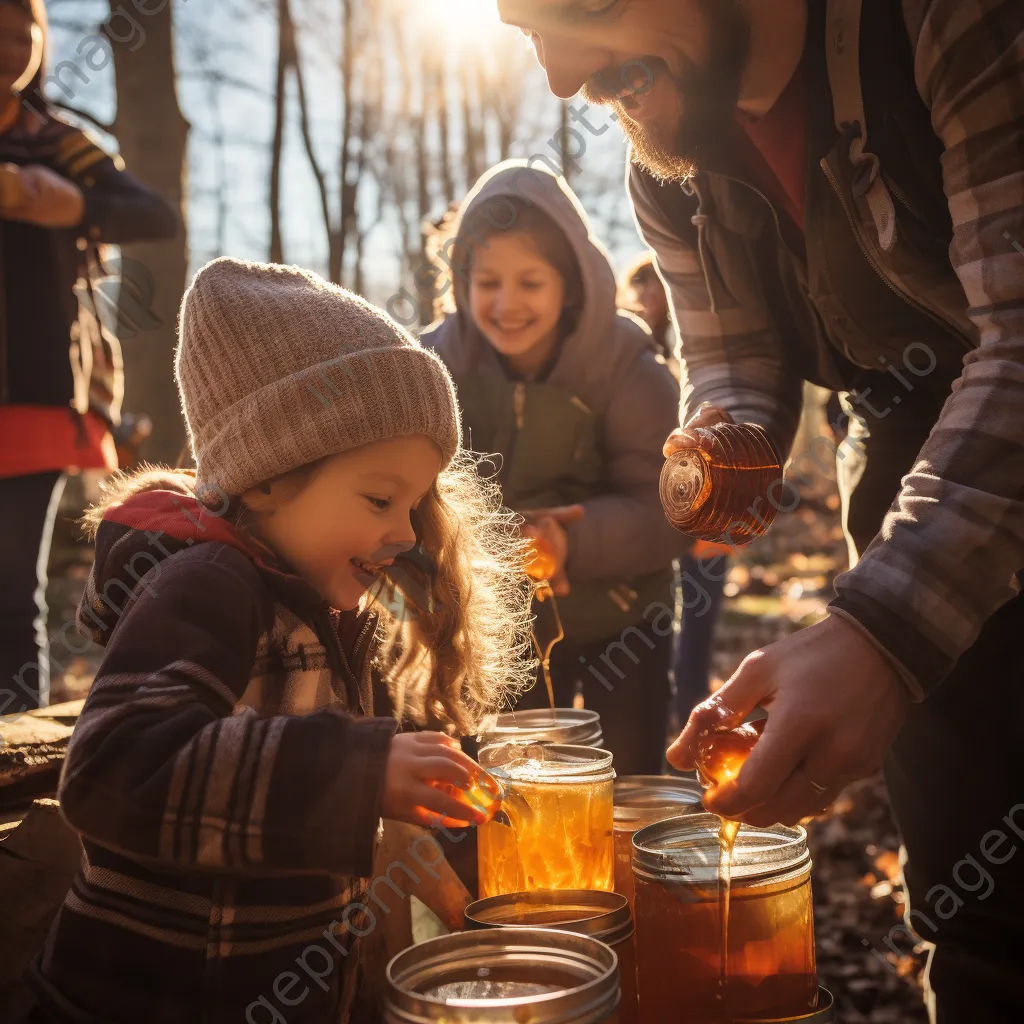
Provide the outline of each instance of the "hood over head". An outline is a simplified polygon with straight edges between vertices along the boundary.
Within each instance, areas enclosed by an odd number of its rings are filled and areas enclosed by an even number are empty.
[[[582,307],[576,325],[563,342],[558,360],[546,382],[581,396],[586,402],[588,393],[606,392],[608,383],[645,348],[644,329],[633,317],[616,311],[616,279],[607,251],[592,231],[587,214],[564,178],[520,160],[509,160],[485,172],[464,201],[454,226],[458,243],[444,246],[451,255],[456,312],[424,334],[423,340],[437,348],[454,376],[474,372],[502,374],[497,355],[473,320],[469,308],[468,271],[473,261],[467,249],[477,239],[501,229],[515,231],[515,209],[508,200],[516,199],[545,213],[566,236],[581,272],[583,290]]]

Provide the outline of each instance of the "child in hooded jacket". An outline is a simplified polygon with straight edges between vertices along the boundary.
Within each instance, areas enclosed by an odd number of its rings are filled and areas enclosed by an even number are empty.
[[[648,333],[637,319],[616,309],[616,280],[606,252],[593,235],[581,205],[562,177],[512,160],[488,171],[466,198],[447,238],[438,236],[433,247],[448,271],[453,310],[420,337],[437,351],[455,378],[469,448],[492,455],[492,470],[507,505],[527,518],[526,535],[544,538],[556,558],[551,580],[566,638],[550,651],[556,705],[582,704],[599,712],[605,741],[620,774],[659,774],[663,765],[674,618],[673,561],[692,544],[667,523],[658,495],[664,440],[678,425],[679,385],[653,351]],[[537,633],[543,650],[555,634],[550,608],[537,604]],[[547,688],[540,684],[521,698],[518,708],[547,706]]]
[[[347,1021],[357,981],[357,937],[368,933],[367,891],[383,817],[419,824],[462,821],[474,815],[431,782],[466,786],[477,768],[447,734],[465,734],[524,678],[529,599],[521,548],[497,502],[460,449],[460,427],[452,382],[442,363],[382,312],[306,270],[220,259],[201,269],[183,302],[177,374],[196,470],[124,476],[92,518],[97,558],[79,613],[81,623],[106,651],[71,742],[59,790],[62,813],[83,839],[83,862],[31,973],[39,1021],[163,1022],[288,1020],[289,1024]],[[373,679],[388,681],[397,713],[436,731],[399,732],[395,718],[374,717]]]

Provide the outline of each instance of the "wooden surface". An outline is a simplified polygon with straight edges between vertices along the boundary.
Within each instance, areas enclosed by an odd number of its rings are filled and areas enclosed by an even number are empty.
[[[11,1022],[22,1020],[31,1005],[31,996],[21,980],[23,973],[42,944],[53,917],[63,902],[80,860],[81,848],[77,835],[61,818],[56,800],[40,800],[31,804],[23,821],[0,830],[0,951],[0,1021]]]
[[[13,715],[0,716],[0,823],[18,819],[35,798],[54,796],[68,743],[84,701],[81,700]]]

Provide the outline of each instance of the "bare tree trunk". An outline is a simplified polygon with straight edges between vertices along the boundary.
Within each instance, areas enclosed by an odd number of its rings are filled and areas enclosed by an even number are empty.
[[[448,71],[442,55],[442,60],[436,60],[434,72],[434,99],[438,117],[439,137],[439,149],[441,184],[445,205],[455,198],[455,187],[452,171],[450,144],[449,106],[448,87]]]
[[[464,160],[467,192],[479,177],[481,172],[480,155],[478,148],[478,134],[474,109],[475,77],[471,72],[468,57],[461,70],[462,104],[464,147]]]
[[[182,213],[188,126],[177,102],[171,3],[161,9],[148,12],[146,45],[133,50],[125,46],[113,46],[116,81],[117,114],[114,128],[126,166],[145,183],[160,192]],[[126,382],[124,409],[129,412],[151,416],[155,430],[142,448],[143,458],[174,464],[184,449],[185,434],[174,377],[173,359],[178,309],[184,291],[187,268],[187,237],[183,227],[180,237],[171,242],[133,244],[123,248],[124,266],[132,267],[133,260],[151,276],[154,286],[153,311],[161,326],[122,341]],[[118,9],[114,0],[108,0],[112,14]]]
[[[342,114],[344,119],[339,159],[339,189],[340,211],[337,243],[334,247],[330,272],[332,281],[341,282],[346,246],[354,225],[356,214],[355,200],[358,182],[350,182],[350,168],[352,157],[352,135],[353,83],[355,68],[356,50],[354,36],[353,0],[342,0],[342,29],[343,37],[341,42]]]
[[[336,283],[340,283],[340,273],[334,274],[335,267],[340,268],[341,262],[336,253],[339,241],[333,229],[326,177],[316,155],[311,129],[303,71],[298,49],[297,40],[293,35],[294,44],[291,55],[295,74],[300,112],[300,122],[302,138],[312,172],[317,183],[328,246],[328,263],[331,275],[330,279]]]
[[[270,209],[271,232],[269,258],[271,263],[284,263],[284,257],[281,227],[281,169],[284,137],[287,71],[291,62],[293,29],[288,0],[278,0],[278,50],[275,95],[275,116],[271,163],[269,205]]]

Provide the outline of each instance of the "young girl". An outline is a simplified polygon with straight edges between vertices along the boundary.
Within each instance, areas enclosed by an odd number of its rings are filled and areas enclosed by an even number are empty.
[[[40,1021],[346,1021],[356,975],[355,937],[368,934],[367,891],[382,816],[417,823],[468,817],[465,809],[430,782],[466,786],[476,766],[440,731],[397,734],[395,720],[373,717],[373,676],[382,673],[403,716],[450,733],[464,733],[523,680],[529,591],[523,584],[521,546],[463,454],[453,384],[441,363],[378,309],[304,270],[221,259],[202,269],[184,300],[177,374],[197,470],[124,477],[104,508],[92,512],[98,552],[79,618],[107,651],[69,748],[59,794],[63,813],[83,838],[84,861],[33,970]]]
[[[488,171],[466,199],[452,236],[434,245],[452,270],[454,311],[422,337],[435,348],[455,377],[469,448],[492,454],[505,503],[532,522],[525,531],[543,537],[557,554],[553,583],[566,639],[553,648],[551,663],[556,703],[569,707],[578,698],[601,714],[603,732],[620,774],[660,773],[664,748],[674,614],[673,560],[691,545],[667,523],[658,497],[663,441],[678,423],[679,386],[650,349],[650,340],[636,319],[616,312],[616,281],[606,253],[591,234],[585,214],[563,179],[512,161]],[[544,643],[552,634],[550,610],[538,606],[538,630]],[[539,684],[518,706],[546,706],[547,689]]]

